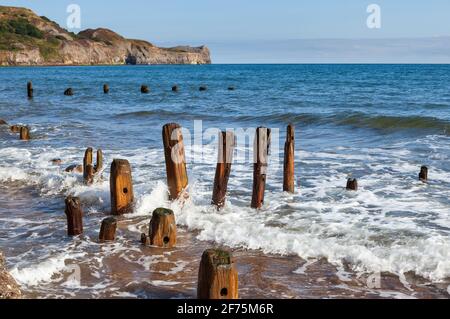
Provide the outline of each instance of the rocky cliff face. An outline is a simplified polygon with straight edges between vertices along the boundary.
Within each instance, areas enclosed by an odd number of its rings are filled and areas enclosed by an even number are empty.
[[[211,64],[210,52],[207,47],[189,47],[159,48],[146,41],[127,39],[108,29],[88,29],[77,34],[71,33],[62,28],[54,22],[45,17],[39,17],[29,9],[0,6],[0,65],[4,66],[21,65],[109,65],[132,64]]]
[[[14,279],[7,271],[5,268],[4,263],[4,259],[2,254],[0,251],[0,299],[13,299],[20,298],[22,295],[20,289],[18,285]]]

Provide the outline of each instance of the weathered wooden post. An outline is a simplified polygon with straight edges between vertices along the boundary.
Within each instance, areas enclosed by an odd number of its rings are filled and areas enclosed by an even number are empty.
[[[103,168],[103,153],[101,149],[98,149],[97,152],[96,164],[94,168],[95,173],[99,173]]]
[[[27,95],[29,99],[32,99],[33,97],[33,90],[34,92],[32,83],[31,81],[27,83]]]
[[[108,94],[110,90],[109,85],[108,84],[104,84],[103,86],[103,90],[104,94]]]
[[[421,169],[419,176],[420,181],[425,182],[425,184],[428,180],[428,167],[426,166],[422,166]]]
[[[142,85],[141,88],[141,92],[142,94],[146,94],[150,92],[150,90],[148,86],[146,85]]]
[[[114,217],[105,218],[102,222],[101,228],[99,236],[99,240],[100,242],[109,241],[114,241],[116,237],[117,223],[117,219]]]
[[[20,140],[22,140],[26,141],[30,140],[30,135],[28,127],[23,126],[21,127],[20,128]]]
[[[216,300],[221,299],[238,299],[238,273],[231,252],[218,249],[211,249],[205,251],[203,254],[199,270],[197,295],[199,299],[205,300],[210,299]]]
[[[294,178],[295,172],[295,130],[294,126],[290,124],[287,128],[287,133],[285,147],[284,152],[285,150],[284,159],[284,176],[283,189],[285,192],[294,193],[295,191],[295,176]]]
[[[67,96],[73,96],[74,94],[73,89],[71,88],[69,88],[65,90],[64,95]]]
[[[90,176],[89,176],[91,172],[89,171],[92,170],[88,167],[93,165],[93,149],[90,147],[86,149],[83,161],[83,177],[86,182],[88,181]]]
[[[114,159],[111,165],[110,183],[111,205],[111,213],[114,215],[120,215],[127,214],[131,212],[134,199],[133,187],[132,182],[132,173],[130,164],[127,160],[119,159]]]
[[[229,178],[231,173],[231,169],[233,160],[233,156],[236,140],[233,132],[221,132],[219,135],[219,142],[218,159],[214,183],[213,195],[212,200],[212,204],[217,206],[218,209],[222,208],[225,204],[226,195],[227,191]]]
[[[177,200],[186,189],[188,185],[188,179],[185,158],[185,152],[182,131],[180,125],[173,123],[164,125],[163,132],[162,131],[167,175],[167,181],[171,200]]]
[[[13,125],[11,126],[10,127],[10,131],[13,133],[20,133],[22,126],[18,125]]]
[[[167,248],[171,248],[175,246],[177,241],[177,229],[174,212],[170,209],[158,208],[153,213],[152,218],[150,224],[150,229],[149,233],[150,245],[160,247]]]
[[[85,174],[85,178],[84,178],[86,185],[91,185],[94,183],[94,179],[95,171],[94,167],[92,164],[88,164],[86,167],[84,174]]]
[[[347,187],[345,188],[349,191],[357,191],[358,189],[358,183],[357,179],[353,178],[349,178],[347,182]]]
[[[268,164],[268,158],[270,149],[271,139],[271,130],[263,127],[259,127],[256,132],[254,148],[254,164],[253,187],[253,191],[251,207],[257,209],[261,208],[264,203],[264,195],[265,191],[267,174]]]
[[[68,236],[77,236],[83,233],[83,213],[80,201],[81,200],[77,197],[68,196],[65,201],[65,213],[67,217],[68,231]]]

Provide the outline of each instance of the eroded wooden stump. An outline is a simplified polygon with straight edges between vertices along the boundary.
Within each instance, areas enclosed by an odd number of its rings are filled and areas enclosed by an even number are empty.
[[[67,96],[73,96],[74,94],[74,92],[72,88],[69,88],[65,90],[64,95]]]
[[[83,177],[85,182],[89,182],[88,181],[92,174],[92,170],[91,169],[93,165],[93,149],[90,147],[86,149],[85,154],[83,160]]]
[[[103,153],[101,149],[98,149],[97,152],[96,164],[94,168],[94,170],[96,174],[100,172],[103,168]]]
[[[108,94],[110,90],[110,88],[108,84],[104,84],[103,86],[103,90],[104,94]]]
[[[101,242],[110,241],[114,241],[116,237],[117,223],[117,218],[113,217],[105,218],[102,222],[101,228],[99,236],[99,241]]]
[[[166,166],[167,180],[171,200],[177,200],[186,189],[188,185],[188,180],[185,157],[185,152],[182,131],[180,125],[173,123],[164,126],[162,134],[163,138],[164,150]]]
[[[357,191],[358,189],[358,183],[357,179],[353,178],[350,178],[349,180],[348,178],[347,185],[346,189],[349,191]]]
[[[228,187],[228,183],[231,172],[234,150],[236,144],[236,140],[233,132],[221,132],[219,135],[219,141],[218,160],[217,164],[213,191],[212,204],[217,206],[217,208],[221,208],[225,205],[226,195]]]
[[[218,249],[211,249],[204,252],[202,258],[199,269],[197,297],[204,300],[211,299],[215,300],[224,299],[238,299],[238,274],[234,260],[230,251]]]
[[[294,193],[295,191],[295,130],[293,125],[288,125],[287,130],[287,135],[285,144],[284,163],[284,174],[283,189],[285,192]]]
[[[20,129],[20,140],[22,140],[26,141],[30,140],[30,136],[29,129],[28,127],[22,126]]]
[[[93,165],[92,164],[88,164],[85,169],[84,172],[84,180],[87,186],[88,185],[92,185],[94,182],[95,170]]]
[[[427,166],[423,166],[422,165],[421,170],[419,174],[419,180],[423,182],[427,182],[428,180],[428,168]]]
[[[149,233],[150,245],[165,248],[171,248],[175,246],[177,241],[177,229],[174,212],[170,209],[158,208],[153,213],[152,218],[150,224],[150,229]]]
[[[132,173],[130,164],[127,160],[119,159],[115,159],[111,165],[110,185],[111,203],[111,213],[114,215],[120,215],[127,214],[131,212],[134,199],[133,187],[132,182]]]
[[[33,93],[34,91],[32,82],[31,81],[27,83],[27,95],[29,99],[33,98]]]
[[[10,127],[10,131],[13,133],[20,133],[20,131],[22,127],[23,126],[17,125],[13,125],[11,126]]]
[[[141,92],[142,94],[146,94],[150,92],[150,90],[148,86],[146,85],[142,85],[141,88]]]
[[[65,172],[69,172],[67,173],[74,172],[83,173],[83,165],[80,165],[75,164],[71,165],[65,169]]]
[[[66,208],[65,209],[65,213],[67,217],[68,232],[68,236],[77,236],[83,233],[83,213],[81,205],[80,199],[77,197],[68,196],[65,201]]]
[[[253,191],[251,207],[257,209],[261,208],[264,203],[264,199],[267,175],[268,163],[268,158],[270,149],[271,139],[271,130],[267,128],[259,127],[256,132],[254,147],[254,163],[253,186]]]

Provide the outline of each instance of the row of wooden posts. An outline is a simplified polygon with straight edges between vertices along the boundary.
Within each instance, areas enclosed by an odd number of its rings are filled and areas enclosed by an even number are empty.
[[[31,81],[27,83],[27,95],[29,99],[32,99],[34,95],[34,90],[32,82]],[[146,94],[150,93],[150,89],[148,85],[141,85],[141,86],[140,90],[142,94]],[[73,88],[68,88],[64,91],[64,95],[69,96],[73,96],[74,92]],[[104,94],[109,94],[110,92],[110,87],[107,83],[103,85],[103,90]],[[172,92],[178,92],[180,88],[176,85],[172,86]],[[198,91],[207,91],[207,86],[200,86]],[[234,91],[236,87],[232,86],[229,86],[228,89],[230,91]]]

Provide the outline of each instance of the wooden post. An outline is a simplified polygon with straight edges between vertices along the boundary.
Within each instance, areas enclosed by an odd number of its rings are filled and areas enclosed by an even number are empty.
[[[253,188],[253,193],[251,207],[257,209],[261,208],[264,203],[264,197],[266,182],[268,163],[268,157],[270,149],[271,139],[271,130],[267,128],[261,127],[256,130],[254,149],[254,158],[255,162],[254,165]]]
[[[141,93],[146,94],[150,92],[150,90],[148,86],[144,85],[142,85],[141,88]]]
[[[177,229],[176,225],[174,212],[169,209],[159,208],[154,211],[150,224],[150,229],[149,236],[151,245],[154,246],[166,248],[171,248],[175,246],[177,241]]]
[[[85,181],[87,181],[89,177],[90,172],[87,170],[91,168],[88,168],[89,164],[91,167],[93,163],[93,149],[90,147],[86,149],[83,161],[83,177]]]
[[[101,228],[99,236],[99,240],[100,242],[109,241],[114,241],[116,236],[117,224],[117,219],[114,217],[105,218],[102,222]]]
[[[30,140],[30,136],[28,127],[22,126],[20,129],[20,140],[26,140],[24,141]]]
[[[104,94],[108,94],[110,90],[109,85],[108,84],[104,84],[103,86],[103,90]]]
[[[166,166],[167,180],[171,200],[177,200],[188,185],[188,179],[185,158],[185,152],[182,133],[180,125],[172,123],[164,126],[162,131]]]
[[[421,169],[419,176],[420,181],[425,182],[425,184],[428,180],[428,167],[426,166],[422,166]]]
[[[96,164],[94,168],[95,173],[99,173],[103,168],[103,153],[101,149],[98,149],[97,152]]]
[[[11,128],[10,129],[12,133],[20,133],[22,126],[18,125],[13,125],[9,127]]]
[[[217,206],[218,209],[222,208],[225,204],[226,195],[227,191],[229,178],[231,173],[231,169],[233,160],[233,155],[236,142],[235,137],[233,132],[221,132],[219,135],[219,142],[218,159],[214,184],[213,195],[212,200],[212,204]]]
[[[283,189],[285,192],[294,193],[295,191],[295,176],[294,178],[295,172],[295,130],[294,126],[290,124],[287,128],[287,134],[285,146],[284,163],[284,176]]]
[[[111,165],[110,183],[111,205],[111,213],[114,215],[120,215],[127,214],[131,212],[134,199],[133,187],[132,182],[132,173],[130,164],[127,160],[115,159]]]
[[[27,83],[27,95],[29,99],[33,98],[33,90],[34,92],[32,83],[31,81]]]
[[[200,86],[199,89],[199,91],[207,91],[207,87],[205,86]]]
[[[71,165],[65,169],[65,172],[74,172],[83,173],[84,170],[83,165],[80,165],[74,164],[72,165]]]
[[[69,88],[65,90],[64,95],[69,96],[73,96],[74,94],[73,89],[71,88]]]
[[[179,91],[179,87],[175,85],[175,86],[172,87],[172,91],[174,92],[178,92]]]
[[[228,89],[230,91],[234,91],[235,89],[235,87],[231,86],[229,86]]]
[[[141,235],[141,241],[142,245],[146,246],[150,246],[150,238],[147,234],[143,233]]]
[[[349,180],[348,178],[347,185],[346,189],[349,191],[357,191],[358,189],[358,183],[357,179],[353,178],[350,178]]]
[[[86,167],[85,172],[84,171],[85,175],[84,179],[86,184],[87,185],[91,185],[94,183],[94,179],[95,171],[94,167],[92,164],[88,164]]]
[[[68,196],[65,201],[65,213],[67,217],[68,231],[68,236],[77,236],[83,233],[83,223],[82,219],[83,217],[83,213],[80,201],[81,200],[77,197]]]
[[[199,270],[197,295],[199,299],[205,300],[210,299],[216,300],[221,299],[238,299],[238,273],[231,252],[217,249],[212,249],[204,252],[202,258]]]

